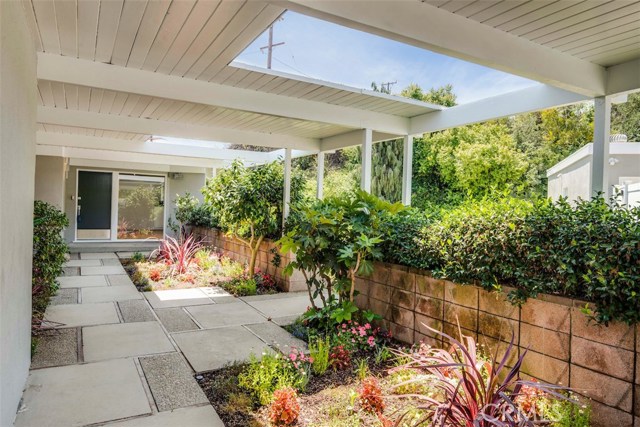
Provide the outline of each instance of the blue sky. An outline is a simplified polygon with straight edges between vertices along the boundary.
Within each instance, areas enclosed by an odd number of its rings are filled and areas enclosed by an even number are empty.
[[[274,49],[273,69],[355,87],[369,89],[372,81],[383,82],[398,80],[392,88],[392,92],[396,93],[411,83],[416,83],[425,89],[452,83],[460,104],[535,85],[533,81],[425,50],[288,11],[283,20],[276,23],[274,31],[274,42],[285,42],[285,45]],[[235,59],[239,62],[266,68],[267,55],[259,50],[267,44],[267,31]]]

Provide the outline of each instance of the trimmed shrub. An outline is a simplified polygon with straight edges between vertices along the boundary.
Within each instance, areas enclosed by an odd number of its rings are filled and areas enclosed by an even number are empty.
[[[62,267],[66,259],[68,247],[62,236],[63,229],[68,226],[68,220],[65,214],[50,204],[42,201],[34,201],[33,233],[32,292],[34,296],[34,312],[43,311],[46,307],[49,297],[59,288],[55,279],[63,273]],[[36,298],[41,296],[45,298]]]

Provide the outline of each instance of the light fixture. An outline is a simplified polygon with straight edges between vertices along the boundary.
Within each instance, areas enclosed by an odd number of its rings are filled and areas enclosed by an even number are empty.
[[[610,157],[608,161],[610,166],[615,166],[619,161],[619,159],[614,157]]]

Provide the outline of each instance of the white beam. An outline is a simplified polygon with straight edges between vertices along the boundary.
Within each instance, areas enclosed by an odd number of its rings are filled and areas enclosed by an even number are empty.
[[[317,172],[316,177],[317,181],[316,194],[317,199],[323,199],[323,185],[324,181],[325,161],[325,153],[320,151],[317,155]]]
[[[372,129],[365,129],[361,131],[362,138],[361,161],[361,189],[367,192],[371,193],[372,169]]]
[[[325,152],[360,145],[362,142],[362,130],[356,130],[321,139],[320,142],[320,150]],[[374,131],[372,134],[372,140],[374,143],[384,141],[401,138],[401,135],[384,133]]]
[[[403,167],[402,190],[402,203],[407,206],[411,206],[412,188],[412,173],[413,151],[413,136],[406,135],[404,136],[403,155]]]
[[[223,142],[227,143],[246,144],[280,148],[294,148],[302,150],[319,150],[319,141],[314,139],[249,131],[245,131],[226,128],[207,126],[201,126],[184,123],[122,116],[41,106],[38,109],[38,122],[48,124],[106,130],[120,132],[125,132],[181,138]]]
[[[283,229],[290,212],[291,188],[292,150],[289,148],[285,149],[284,166],[284,180],[283,203]]]
[[[274,2],[295,11],[302,13],[450,56],[476,63],[592,97],[605,94],[605,68],[560,52],[453,13],[419,1],[381,1],[365,2],[344,0],[340,1],[292,0]]]
[[[100,150],[81,148],[44,145],[36,145],[36,155],[44,155],[93,160],[108,162],[132,162],[159,165],[160,166],[183,166],[203,168],[209,168],[215,166],[222,166],[221,162],[216,160],[197,158],[182,157],[141,153],[133,154],[131,152]]]
[[[425,114],[411,118],[410,134],[421,134],[427,132],[432,132],[485,121],[579,102],[590,99],[588,97],[545,85],[537,85],[532,87],[488,98],[478,101],[453,107],[445,110]]]
[[[406,134],[408,125],[408,119],[390,114],[378,113],[350,107],[341,106],[213,83],[118,66],[51,54],[38,53],[38,75],[39,79],[157,97],[277,116],[327,123],[355,128],[371,127],[382,132]]]
[[[46,132],[38,131],[36,135],[37,144],[65,147],[82,148],[98,150],[129,152],[133,155],[140,154],[155,154],[179,157],[201,158],[212,160],[230,160],[241,159],[253,163],[265,163],[274,160],[272,153],[258,152],[217,148],[209,148],[149,141],[145,142],[92,136]]]
[[[599,97],[594,99],[594,129],[593,152],[591,166],[591,190],[593,196],[597,196],[600,192],[608,202],[610,191],[608,183],[608,177],[610,146],[609,138],[610,134],[611,106],[611,101],[609,97]]]
[[[607,95],[632,92],[640,89],[640,58],[625,63],[609,67],[607,70]]]

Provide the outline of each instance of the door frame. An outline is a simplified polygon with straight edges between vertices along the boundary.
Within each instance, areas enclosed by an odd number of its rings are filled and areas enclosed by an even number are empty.
[[[124,175],[141,176],[151,176],[164,179],[163,233],[163,237],[167,235],[168,208],[167,204],[169,199],[168,194],[169,190],[168,185],[169,180],[167,173],[142,172],[130,170],[96,169],[82,168],[78,167],[76,170],[75,193],[74,197],[75,201],[74,218],[74,242],[82,243],[83,242],[91,243],[110,242],[136,242],[159,241],[159,239],[117,239],[119,179],[120,174]],[[110,239],[84,239],[78,240],[77,236],[78,232],[77,218],[78,198],[79,172],[104,172],[112,174],[111,214],[111,220]]]

